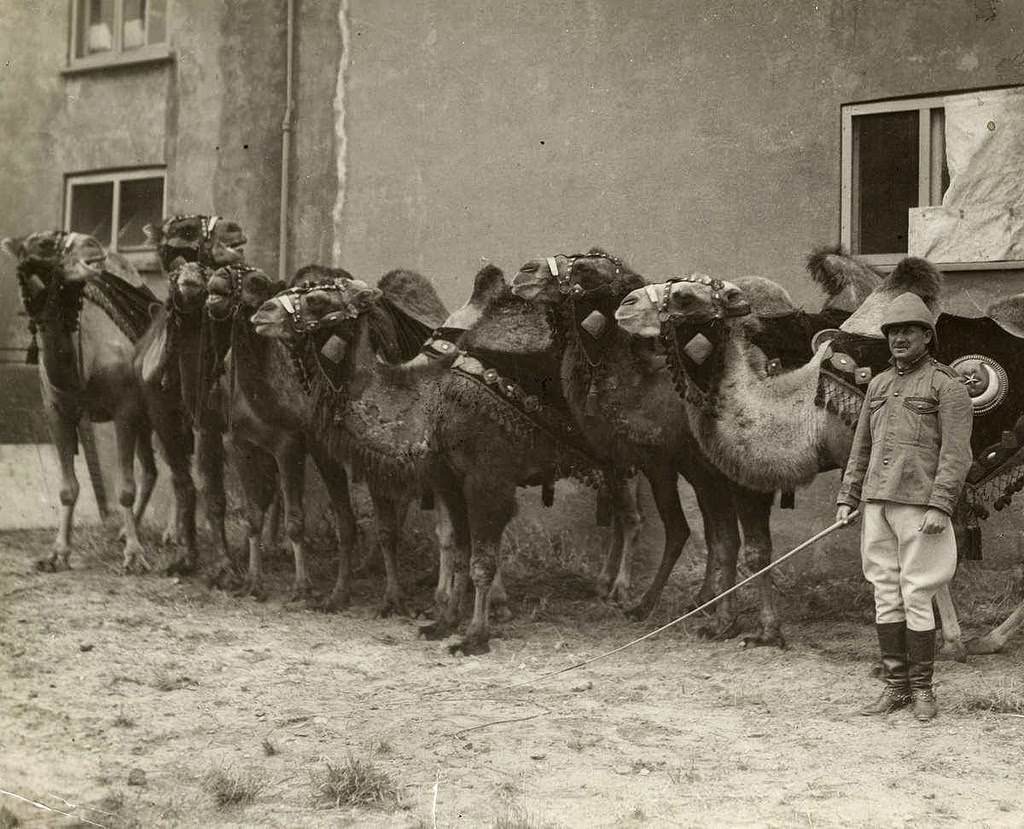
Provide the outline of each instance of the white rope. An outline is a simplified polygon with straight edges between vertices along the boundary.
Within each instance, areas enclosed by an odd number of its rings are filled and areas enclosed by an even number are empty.
[[[855,510],[844,520],[837,521],[791,550],[723,592],[685,614],[629,642],[614,649],[574,664],[570,666],[513,684],[509,688],[516,688],[532,684],[582,667],[620,652],[654,636],[663,631],[678,624],[704,610],[745,585],[776,567],[797,553],[805,549],[836,530],[849,524],[858,516],[860,510]]]

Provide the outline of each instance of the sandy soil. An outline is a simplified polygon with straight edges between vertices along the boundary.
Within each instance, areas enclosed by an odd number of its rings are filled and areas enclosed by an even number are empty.
[[[262,604],[207,590],[201,583],[117,575],[112,530],[84,534],[74,571],[47,576],[32,572],[32,561],[48,546],[49,533],[0,534],[0,825],[49,826],[722,826],[1020,826],[1024,821],[1021,748],[1024,743],[1024,644],[1018,639],[1001,655],[938,663],[939,720],[922,726],[904,712],[882,719],[862,719],[851,712],[880,690],[869,671],[875,650],[869,595],[857,574],[852,534],[779,575],[789,649],[741,649],[735,641],[706,642],[685,625],[594,665],[529,686],[512,685],[618,645],[681,613],[699,575],[700,541],[686,554],[654,619],[635,625],[588,594],[598,554],[561,540],[538,542],[536,526],[518,521],[508,568],[513,615],[486,657],[450,657],[442,644],[418,639],[413,620],[374,618],[380,583],[374,576],[360,582],[353,611],[329,617],[284,604],[288,563],[275,558],[271,600]],[[1020,598],[1015,544],[1003,544],[986,561],[965,569],[955,592],[966,628],[981,631]],[[377,806],[328,806],[316,797],[329,763],[338,768],[356,760],[394,783],[398,800]],[[218,805],[225,779],[254,795],[251,803]],[[807,526],[791,513],[778,534],[794,541]],[[75,816],[68,818],[14,798],[13,793]],[[424,564],[406,567],[409,578],[430,576]],[[317,572],[326,583],[331,563],[325,557]],[[429,601],[423,578],[418,601]]]

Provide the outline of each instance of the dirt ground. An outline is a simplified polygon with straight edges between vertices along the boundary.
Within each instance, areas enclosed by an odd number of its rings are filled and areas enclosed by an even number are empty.
[[[523,517],[513,528],[507,564],[513,619],[503,624],[488,656],[451,657],[442,644],[418,639],[414,620],[374,618],[382,582],[373,574],[359,581],[352,611],[331,617],[285,603],[289,562],[272,554],[271,600],[261,603],[207,590],[201,582],[116,574],[118,556],[112,528],[82,532],[72,572],[46,575],[33,573],[31,562],[49,546],[50,533],[0,534],[0,827],[12,826],[461,826],[1021,826],[1024,822],[1021,747],[1024,743],[1024,644],[1019,636],[1003,654],[937,663],[940,718],[921,726],[906,711],[878,720],[852,714],[880,689],[869,673],[875,651],[870,596],[856,569],[856,533],[830,538],[825,548],[781,569],[777,580],[789,649],[742,649],[736,641],[705,641],[689,623],[596,664],[527,687],[514,684],[608,650],[681,614],[699,579],[703,546],[699,536],[690,544],[652,620],[634,624],[590,594],[600,552],[564,533],[549,536],[539,522]],[[954,592],[966,630],[981,633],[1020,599],[1018,534],[1011,528],[989,536],[992,555],[961,570]],[[429,603],[429,532],[409,530],[404,575],[421,607]],[[779,552],[809,533],[821,516],[797,512],[774,517]],[[649,549],[635,580],[642,587],[655,557]],[[324,555],[314,572],[326,584],[330,578],[330,556]],[[360,792],[377,802],[352,806]],[[156,563],[164,556],[149,533]],[[741,603],[753,611],[752,592]]]

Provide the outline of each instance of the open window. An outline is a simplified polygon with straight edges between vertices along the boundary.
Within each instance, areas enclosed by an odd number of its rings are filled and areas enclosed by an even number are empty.
[[[71,0],[71,40],[68,70],[73,71],[97,67],[138,63],[168,58],[166,15],[166,0]]]
[[[1024,266],[1024,191],[1024,86],[999,89],[844,105],[842,111],[841,239],[848,249],[869,263],[881,266],[893,265],[909,253],[967,270],[973,267]]]
[[[86,233],[95,237],[109,250],[125,254],[139,270],[151,270],[158,267],[155,250],[149,244],[143,229],[146,224],[159,225],[165,212],[165,171],[160,167],[122,171],[71,175],[66,178],[65,229]]]

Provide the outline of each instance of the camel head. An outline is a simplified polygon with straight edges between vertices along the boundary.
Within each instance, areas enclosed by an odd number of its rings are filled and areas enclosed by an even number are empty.
[[[307,337],[329,331],[347,343],[355,335],[355,323],[383,294],[359,279],[337,278],[322,282],[309,282],[285,290],[263,303],[250,319],[258,335],[294,342]]]
[[[205,305],[208,315],[215,320],[224,320],[240,311],[250,315],[279,290],[285,287],[272,279],[263,271],[254,267],[243,265],[228,265],[217,269],[209,278]]]
[[[619,326],[633,335],[644,338],[655,338],[661,334],[663,324],[684,325],[699,327],[728,318],[747,316],[751,311],[751,306],[739,286],[698,274],[646,286],[632,291],[623,298],[615,314]]]
[[[211,273],[210,269],[196,262],[188,262],[177,258],[173,263],[173,268],[169,275],[169,301],[179,312],[190,313],[200,308],[206,296],[208,284]]]
[[[187,262],[198,262],[208,267],[215,267],[244,263],[244,247],[247,241],[241,227],[235,222],[200,214],[175,215],[164,220],[160,226],[146,225],[144,231],[150,244],[156,247],[165,272],[170,273],[179,258]]]
[[[559,305],[566,299],[576,299],[588,294],[592,296],[595,292],[614,292],[615,285],[631,278],[640,279],[618,259],[597,248],[592,248],[588,253],[571,255],[562,254],[530,260],[521,267],[514,277],[511,284],[513,293],[521,298],[542,304]]]
[[[71,282],[84,281],[90,275],[102,272],[105,266],[107,254],[102,245],[93,237],[83,233],[52,230],[35,232],[21,238],[5,238],[0,243],[4,251],[26,266],[38,265],[63,266],[63,279]]]

